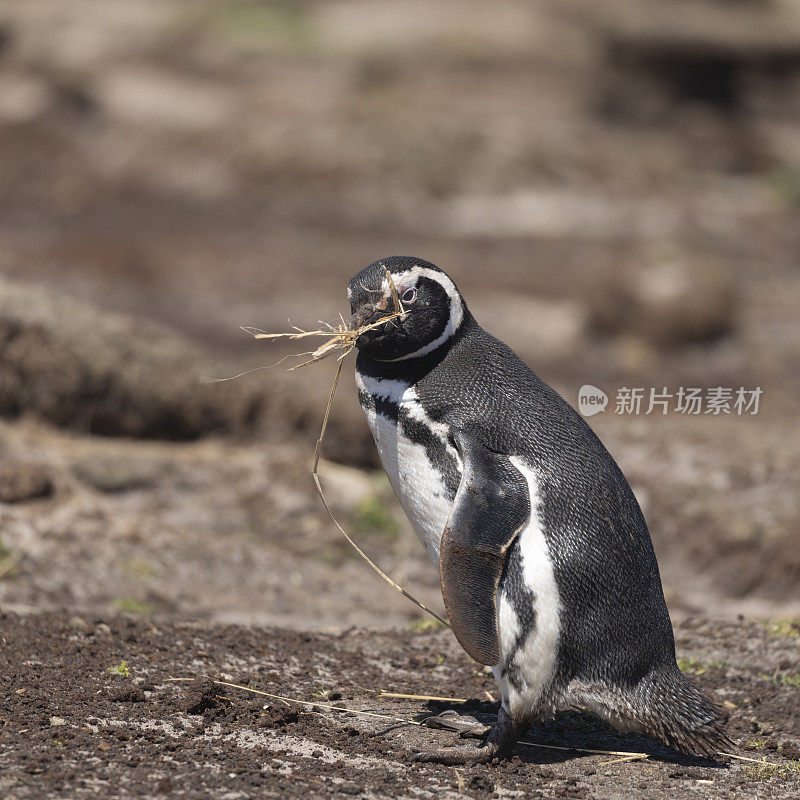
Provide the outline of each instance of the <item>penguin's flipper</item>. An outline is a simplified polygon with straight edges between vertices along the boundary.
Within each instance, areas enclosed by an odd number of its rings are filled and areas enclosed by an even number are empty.
[[[496,594],[509,548],[530,517],[530,500],[527,482],[507,456],[490,451],[468,435],[459,432],[454,434],[455,443],[462,457],[463,475],[441,542],[440,553],[440,573],[444,603],[456,638],[469,655],[481,664],[494,665],[500,661]]]

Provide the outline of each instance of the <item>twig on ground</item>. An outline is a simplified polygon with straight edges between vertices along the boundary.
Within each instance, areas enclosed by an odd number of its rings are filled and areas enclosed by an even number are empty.
[[[378,698],[403,699],[415,700],[436,701],[459,703],[467,703],[468,699],[450,697],[427,695],[410,694],[402,693],[388,692],[381,690],[371,690]]]
[[[648,758],[649,754],[643,753],[620,751],[613,751],[597,749],[583,748],[571,746],[561,746],[551,745],[525,740],[519,740],[517,744],[546,749],[565,751],[571,751],[590,754],[612,755],[626,757],[619,760],[635,760]]]
[[[648,754],[634,754],[627,756],[605,761],[599,762],[599,765],[609,765],[619,763],[623,763],[638,760],[643,760],[649,758]]]
[[[739,760],[751,762],[757,764],[764,764],[776,766],[781,766],[774,762],[770,762],[765,759],[756,759],[735,754],[720,751],[718,754],[731,758]]]
[[[324,708],[331,710],[385,719],[421,727],[422,723],[413,720],[390,715],[326,704],[315,701],[307,701],[267,692],[243,685],[217,680],[212,680],[213,684],[238,689],[269,698],[311,707]],[[195,678],[171,678],[162,679],[166,682],[193,682]]]

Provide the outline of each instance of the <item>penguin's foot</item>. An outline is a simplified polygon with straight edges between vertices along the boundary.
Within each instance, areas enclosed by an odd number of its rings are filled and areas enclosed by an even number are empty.
[[[433,750],[416,753],[411,760],[415,762],[438,763],[449,765],[462,765],[472,763],[487,763],[499,757],[499,749],[496,744],[488,743],[484,746],[475,748],[438,748]]]
[[[493,727],[481,723],[473,717],[459,715],[455,711],[449,710],[436,715],[425,718],[422,722],[429,727],[456,732],[462,738],[486,738],[490,733]]]
[[[450,765],[456,765],[472,763],[486,763],[496,759],[510,757],[517,741],[527,728],[528,721],[515,720],[501,707],[498,716],[497,724],[491,729],[487,742],[484,746],[476,748],[440,748],[415,754],[411,760],[418,762],[432,762]]]

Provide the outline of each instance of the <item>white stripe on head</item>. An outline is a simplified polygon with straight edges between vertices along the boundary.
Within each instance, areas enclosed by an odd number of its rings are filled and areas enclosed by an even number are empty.
[[[412,269],[391,276],[400,296],[405,289],[414,287],[420,277],[425,277],[439,284],[448,296],[449,300],[449,317],[444,330],[439,337],[418,350],[395,359],[387,359],[387,361],[399,361],[423,356],[432,352],[453,336],[460,326],[464,317],[464,306],[458,290],[452,280],[443,272],[415,265]],[[387,277],[383,279],[383,289],[387,297],[392,297]]]

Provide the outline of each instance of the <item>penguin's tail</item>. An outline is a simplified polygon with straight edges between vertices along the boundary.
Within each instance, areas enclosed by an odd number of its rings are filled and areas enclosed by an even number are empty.
[[[635,731],[652,737],[679,751],[695,756],[719,760],[721,755],[735,747],[724,731],[727,715],[693,685],[673,663],[660,665],[644,677],[633,687],[623,690],[618,687],[589,687],[585,685],[578,695],[583,704],[622,731]]]
[[[644,732],[662,741],[669,746],[692,755],[718,760],[723,751],[729,752],[735,746],[723,730],[728,715],[697,689],[674,664],[664,665],[647,676],[640,687],[644,703],[639,716]]]

